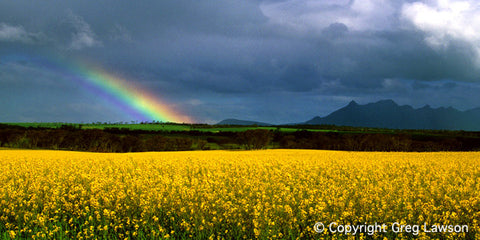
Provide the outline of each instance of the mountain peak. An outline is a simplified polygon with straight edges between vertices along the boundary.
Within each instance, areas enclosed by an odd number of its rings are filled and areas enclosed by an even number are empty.
[[[387,99],[385,100],[381,100],[375,103],[375,104],[379,104],[389,106],[398,106],[398,104],[391,99]]]
[[[419,109],[432,109],[430,105],[428,104],[427,104],[421,108]]]
[[[352,102],[351,100],[347,106],[358,106],[358,102],[357,104],[353,99]]]

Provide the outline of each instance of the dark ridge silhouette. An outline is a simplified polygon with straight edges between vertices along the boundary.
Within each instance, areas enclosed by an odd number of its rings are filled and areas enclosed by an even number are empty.
[[[480,108],[477,108],[465,111],[460,111],[451,107],[446,108],[442,107],[438,108],[433,108],[428,105],[417,109],[407,105],[400,106],[392,100],[382,100],[375,103],[370,103],[363,105],[358,105],[355,101],[351,101],[348,105],[332,113],[325,117],[315,117],[303,124],[316,125],[331,125],[361,127],[386,128],[395,129],[421,129],[444,130],[455,130],[480,131]]]
[[[263,126],[272,126],[272,124],[268,123],[252,121],[235,119],[225,119],[216,124],[217,125],[235,125],[248,126],[252,125]]]

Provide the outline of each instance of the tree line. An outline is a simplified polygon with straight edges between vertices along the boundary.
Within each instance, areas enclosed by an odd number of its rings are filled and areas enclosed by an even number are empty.
[[[55,149],[79,151],[102,152],[131,152],[154,151],[183,151],[192,149],[193,139],[189,138],[170,137],[166,137],[159,135],[140,135],[135,133],[129,134],[114,134],[104,130],[96,129],[88,129],[84,130],[59,128],[61,129],[0,129],[0,147],[6,147],[36,149]]]
[[[66,125],[56,128],[43,128],[23,127],[0,124],[0,147],[36,149],[55,149],[98,152],[127,152],[205,150],[212,149],[262,149],[271,148],[304,149],[342,150],[357,151],[480,151],[480,132],[446,132],[446,134],[422,134],[418,132],[401,131],[393,133],[344,132],[319,132],[304,130],[300,130],[293,132],[286,132],[278,130],[253,129],[237,132],[226,131],[214,132],[193,130],[189,131],[162,131],[130,130],[126,128],[82,129],[76,126]]]

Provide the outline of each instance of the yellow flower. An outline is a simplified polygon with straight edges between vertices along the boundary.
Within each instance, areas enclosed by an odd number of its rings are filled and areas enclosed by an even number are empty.
[[[122,239],[131,235],[149,238],[175,238],[176,231],[187,236],[208,236],[212,239],[225,238],[265,238],[313,239],[330,236],[341,237],[328,231],[328,222],[344,224],[385,222],[389,227],[394,222],[405,224],[469,224],[470,232],[457,234],[437,233],[435,238],[467,238],[471,232],[479,231],[478,222],[480,215],[476,207],[480,201],[477,184],[480,180],[480,153],[401,153],[294,150],[178,152],[109,154],[58,151],[2,150],[0,169],[0,219],[4,224],[9,237],[44,238],[53,237],[63,228],[67,238],[83,239],[102,238],[96,234],[115,235]],[[326,229],[321,235],[314,231],[315,221],[324,221]],[[419,234],[418,239],[430,239],[430,234]],[[385,238],[382,234],[376,233],[373,238]],[[405,234],[395,236],[400,239],[409,237]],[[365,233],[358,238],[368,238]]]

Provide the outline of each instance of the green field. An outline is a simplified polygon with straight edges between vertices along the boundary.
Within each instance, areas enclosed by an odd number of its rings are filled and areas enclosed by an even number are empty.
[[[366,127],[337,126],[335,125],[288,125],[266,126],[261,126],[251,125],[247,126],[239,125],[221,125],[174,123],[100,123],[76,123],[54,122],[19,122],[17,123],[0,123],[5,125],[36,128],[48,128],[55,129],[64,127],[80,129],[100,129],[100,130],[116,128],[122,130],[160,131],[169,132],[184,132],[197,131],[214,133],[225,132],[239,132],[258,129],[275,131],[279,131],[285,133],[293,133],[299,131],[322,132],[326,133],[330,132],[337,133],[360,134],[368,133],[371,134],[404,134],[420,136],[436,136],[455,137],[472,134],[472,132],[449,130],[408,129],[390,129]],[[477,133],[473,132],[475,136],[477,138]]]
[[[271,126],[273,127],[257,126],[237,126],[217,125],[195,124],[179,124],[171,123],[149,124],[138,124],[140,123],[125,124],[92,123],[85,124],[73,123],[64,123],[60,122],[52,123],[4,123],[9,125],[16,126],[38,128],[60,128],[63,126],[69,126],[84,129],[100,129],[113,128],[134,130],[155,131],[188,131],[219,132],[239,132],[254,129],[275,130],[285,132],[293,132],[301,130],[306,130],[322,132],[337,132],[337,130],[327,129],[310,129],[291,127],[279,127]]]

